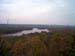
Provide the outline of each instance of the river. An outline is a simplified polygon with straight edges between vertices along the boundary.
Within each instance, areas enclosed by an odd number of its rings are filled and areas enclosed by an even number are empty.
[[[39,33],[43,31],[44,32],[49,32],[49,30],[47,29],[42,29],[34,28],[31,30],[24,30],[16,33],[10,34],[5,34],[5,36],[20,36],[24,34],[26,34],[38,32]]]

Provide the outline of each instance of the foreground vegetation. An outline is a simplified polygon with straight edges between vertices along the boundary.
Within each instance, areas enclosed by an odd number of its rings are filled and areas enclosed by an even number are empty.
[[[7,37],[0,37],[0,56],[75,56],[75,30],[71,30],[65,29],[67,30],[58,30],[47,33],[46,32],[36,33],[31,34],[33,33],[26,35],[19,36],[15,36],[11,37],[13,36]]]

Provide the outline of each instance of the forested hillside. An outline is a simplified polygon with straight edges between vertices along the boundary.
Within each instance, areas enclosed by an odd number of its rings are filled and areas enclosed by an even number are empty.
[[[7,37],[0,37],[0,56],[75,56],[75,30],[70,30],[66,29],[68,30],[63,30],[59,31],[61,30],[57,31],[53,31],[48,33],[45,32],[29,34],[20,36],[15,36],[11,37],[13,36]]]

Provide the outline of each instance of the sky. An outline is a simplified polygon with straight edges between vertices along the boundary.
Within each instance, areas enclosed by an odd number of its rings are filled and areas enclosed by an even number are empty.
[[[9,25],[10,24],[42,24],[57,25],[75,25],[75,5],[74,7],[75,3],[75,0],[0,0],[0,24],[6,24],[8,20]]]

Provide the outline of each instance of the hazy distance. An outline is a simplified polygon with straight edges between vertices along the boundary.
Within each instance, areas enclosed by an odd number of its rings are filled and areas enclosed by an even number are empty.
[[[75,25],[75,0],[0,0],[0,24],[6,24],[8,20],[9,25],[10,24],[42,24],[57,25]]]

